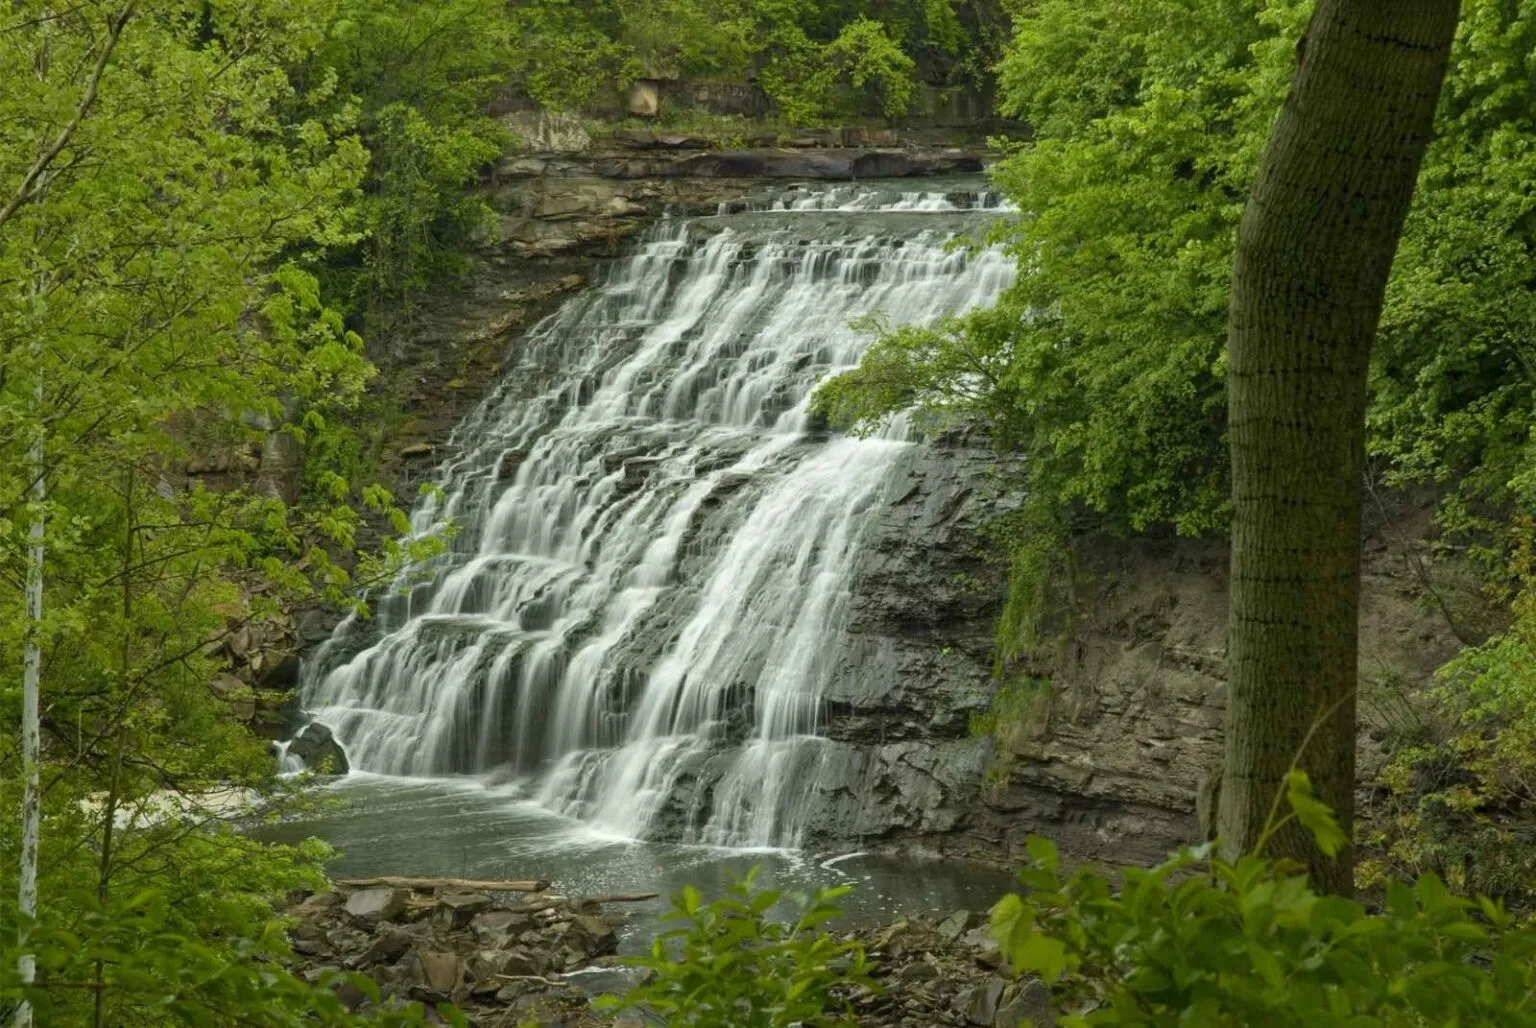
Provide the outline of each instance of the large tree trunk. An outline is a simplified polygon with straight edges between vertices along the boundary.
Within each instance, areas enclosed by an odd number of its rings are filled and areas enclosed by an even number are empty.
[[[1287,771],[1295,764],[1307,772],[1348,833],[1353,827],[1361,490],[1368,360],[1393,259],[1428,138],[1458,16],[1458,0],[1320,0],[1301,46],[1292,90],[1267,145],[1240,229],[1230,309],[1228,383],[1234,508],[1229,635],[1230,695],[1218,825],[1227,854],[1249,851],[1262,834]],[[1295,823],[1271,838],[1265,852],[1306,862],[1317,888],[1343,894],[1352,890],[1351,852],[1327,859]]]

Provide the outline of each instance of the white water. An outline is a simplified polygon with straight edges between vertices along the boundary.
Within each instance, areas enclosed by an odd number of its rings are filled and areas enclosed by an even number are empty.
[[[936,213],[983,210],[993,213],[1016,213],[1017,209],[1000,193],[993,191],[951,190],[904,190],[899,192],[862,185],[845,185],[820,189],[803,188],[793,189],[764,203],[756,204],[721,204],[722,213],[733,208],[777,212],[827,211],[832,212],[925,212]]]
[[[345,625],[306,671],[305,707],[335,730],[354,769],[396,776],[493,772],[508,776],[543,806],[621,837],[655,832],[671,804],[671,833],[692,841],[741,846],[791,846],[798,843],[814,790],[822,689],[839,656],[851,581],[884,485],[908,446],[897,432],[866,440],[808,434],[805,400],[820,374],[854,365],[869,339],[849,322],[877,311],[894,323],[919,323],[994,300],[1011,279],[1012,265],[1001,253],[949,250],[946,239],[982,227],[977,217],[934,206],[943,195],[866,190],[820,192],[814,229],[735,228],[730,217],[663,222],[603,285],[574,300],[523,342],[501,388],[455,434],[462,453],[442,469],[443,502],[427,501],[412,516],[418,533],[454,520],[460,531],[424,586],[380,602],[376,626]],[[836,212],[859,211],[865,232],[871,210],[952,212],[903,237],[846,237]]]

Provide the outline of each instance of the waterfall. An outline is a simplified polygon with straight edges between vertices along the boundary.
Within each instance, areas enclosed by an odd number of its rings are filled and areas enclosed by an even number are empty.
[[[396,776],[494,772],[549,808],[628,838],[662,834],[696,842],[762,846],[796,845],[813,803],[823,686],[838,658],[861,543],[892,470],[911,446],[896,429],[874,439],[829,436],[808,422],[806,399],[820,375],[855,365],[869,337],[851,323],[877,311],[892,324],[921,323],[994,300],[1012,278],[1012,262],[996,249],[973,252],[945,245],[958,235],[977,233],[1000,205],[990,194],[858,186],[785,195],[702,218],[663,220],[599,285],[576,297],[519,342],[497,391],[458,428],[439,476],[440,491],[412,513],[416,533],[456,526],[448,550],[405,589],[380,599],[372,622],[349,619],[305,668],[303,706],[334,730],[354,769]]]

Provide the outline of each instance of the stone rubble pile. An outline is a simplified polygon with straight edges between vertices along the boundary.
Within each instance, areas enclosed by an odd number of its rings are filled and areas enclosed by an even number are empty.
[[[644,1022],[634,1013],[612,1018],[591,1008],[594,985],[571,972],[613,968],[625,914],[606,912],[601,901],[571,899],[548,891],[547,883],[499,883],[520,889],[468,888],[454,880],[382,879],[305,897],[289,908],[291,941],[302,974],[313,982],[329,970],[364,974],[377,983],[382,1002],[453,1003],[476,1028],[535,1024],[549,1028],[632,1028]],[[861,989],[852,997],[859,1028],[1017,1028],[1026,1023],[1045,1028],[1053,1023],[1045,985],[1009,972],[979,913],[961,910],[938,922],[918,917],[857,930],[845,938],[863,943],[880,990]],[[371,1001],[351,983],[343,983],[337,992],[352,1009],[365,1009]],[[639,978],[609,972],[606,987],[623,990],[622,980]]]
[[[353,887],[339,884],[334,891],[311,895],[289,908],[291,943],[305,978],[316,981],[328,970],[363,973],[378,984],[382,1002],[453,1003],[476,1026],[527,1023],[570,1025],[601,1023],[588,1012],[588,996],[567,981],[567,973],[607,962],[618,946],[617,928],[628,920],[624,915],[605,912],[600,902],[569,899],[540,888],[534,891],[473,890],[449,884],[411,887],[388,884]],[[352,1009],[365,1008],[369,1002],[362,991],[343,983],[337,991]]]
[[[1041,1028],[1052,1025],[1048,989],[1037,979],[1023,979],[1007,970],[996,943],[988,936],[983,915],[960,909],[939,923],[918,916],[855,933],[875,967],[872,977],[884,988],[882,993],[862,992],[855,999],[860,1028],[938,1028],[942,1026],[979,1026],[983,1028],[1015,1028],[1027,1022]]]

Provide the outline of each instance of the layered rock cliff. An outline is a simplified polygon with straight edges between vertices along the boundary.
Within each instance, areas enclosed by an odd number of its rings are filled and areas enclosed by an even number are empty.
[[[1027,835],[1044,832],[1076,858],[1143,863],[1196,836],[1195,797],[1201,778],[1219,759],[1225,698],[1225,550],[1222,544],[1181,540],[1085,540],[1079,555],[1075,596],[1050,644],[1016,672],[1046,683],[1024,714],[983,735],[972,728],[1000,688],[994,672],[994,626],[1003,599],[1005,569],[987,528],[1021,501],[1019,469],[977,440],[954,436],[914,450],[887,490],[882,514],[852,585],[850,644],[827,694],[824,761],[811,844],[905,849],[1007,864],[1019,861]],[[398,352],[383,356],[408,416],[384,463],[402,495],[446,456],[450,430],[485,393],[524,329],[590,280],[595,268],[664,211],[701,212],[799,180],[944,173],[980,169],[985,152],[976,147],[935,146],[869,130],[746,141],[748,148],[724,152],[714,140],[644,130],[595,137],[579,123],[513,111],[507,120],[525,144],[496,167],[489,188],[502,225],[465,288],[432,304]],[[1427,562],[1424,506],[1401,501],[1373,526],[1367,549],[1361,671],[1373,689],[1420,684],[1460,645],[1446,616],[1446,594],[1467,594],[1451,573]]]

